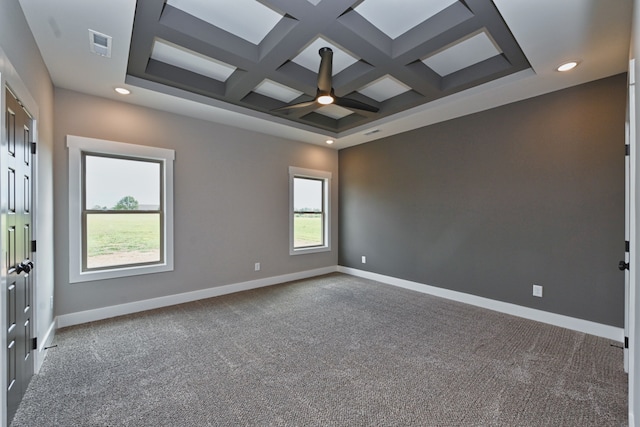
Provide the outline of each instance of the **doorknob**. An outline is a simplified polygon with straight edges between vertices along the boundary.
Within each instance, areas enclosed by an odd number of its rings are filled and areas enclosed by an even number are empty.
[[[620,261],[618,265],[619,270],[623,271],[625,270],[629,270],[629,263],[627,263],[624,261]]]
[[[29,273],[30,269],[30,267],[22,262],[16,266],[16,274],[20,275],[23,271],[24,272],[27,274]]]
[[[19,274],[23,272],[27,274],[32,270],[34,266],[33,262],[28,259],[26,259],[18,264],[16,267],[16,273]]]

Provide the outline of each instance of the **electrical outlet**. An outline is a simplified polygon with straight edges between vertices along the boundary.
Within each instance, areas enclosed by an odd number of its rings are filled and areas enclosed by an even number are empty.
[[[364,264],[366,264],[366,256],[362,256],[361,258],[361,262]]]
[[[54,306],[54,298],[52,294],[50,297],[50,309],[53,310]]]
[[[534,284],[533,287],[533,296],[540,297],[544,296],[543,295],[543,286],[541,285]]]
[[[258,262],[256,262],[254,267],[255,271],[260,271],[261,267],[260,263]]]

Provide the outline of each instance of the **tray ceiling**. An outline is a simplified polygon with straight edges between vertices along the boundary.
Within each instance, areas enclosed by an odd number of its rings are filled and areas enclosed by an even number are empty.
[[[156,88],[173,87],[234,105],[251,109],[320,129],[338,133],[505,76],[529,68],[529,63],[491,0],[405,0],[398,2],[383,0],[305,0],[235,0],[231,3],[223,0],[146,0],[137,2],[126,75],[141,80],[160,84]],[[337,96],[355,99],[379,108],[379,113],[367,113],[337,106],[315,104],[309,107],[281,112],[272,111],[291,103],[310,101],[315,97],[321,46],[333,49],[333,85]]]

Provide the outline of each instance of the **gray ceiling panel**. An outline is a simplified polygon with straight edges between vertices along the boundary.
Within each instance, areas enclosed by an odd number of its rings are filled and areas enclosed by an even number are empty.
[[[137,2],[127,72],[128,76],[181,89],[335,133],[341,132],[530,67],[528,62],[491,0],[459,0],[393,39],[358,13],[354,8],[369,0],[321,0],[316,2],[283,0],[259,0],[262,4],[283,15],[279,21],[257,45],[230,30],[221,28],[159,0],[146,0]],[[283,111],[273,111],[288,104],[254,90],[266,80],[289,89],[289,93],[304,93],[291,103],[314,100],[317,88],[317,72],[321,59],[318,54],[316,69],[312,71],[292,61],[320,37],[334,46],[334,65],[338,54],[345,53],[356,61],[333,76],[333,88],[336,95],[363,102],[379,109],[376,113],[354,110],[340,113],[330,112],[320,104]],[[488,55],[478,61],[450,69],[448,75],[441,75],[425,64],[430,57],[461,45],[465,41],[482,31],[495,46],[497,55]],[[236,68],[224,81],[200,74],[188,65],[190,61],[201,64],[209,59]],[[390,96],[378,102],[358,91],[388,76],[400,90]],[[167,42],[186,64],[175,62],[167,63],[151,58],[155,40]]]

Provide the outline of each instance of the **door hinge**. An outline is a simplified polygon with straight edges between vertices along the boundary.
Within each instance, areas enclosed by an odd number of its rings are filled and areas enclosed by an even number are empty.
[[[37,337],[33,337],[35,338],[32,338],[32,350],[37,350],[38,346],[37,345]]]
[[[629,338],[625,336],[624,339],[624,348],[627,349],[629,348]]]
[[[629,156],[630,154],[630,146],[629,144],[625,144],[625,156]]]
[[[37,149],[37,144],[35,142],[31,142],[31,154],[34,154],[35,156]]]
[[[625,252],[629,252],[630,250],[630,241],[626,240],[628,241],[625,241]]]
[[[36,240],[32,240],[31,243],[31,252],[36,252],[37,247]]]

